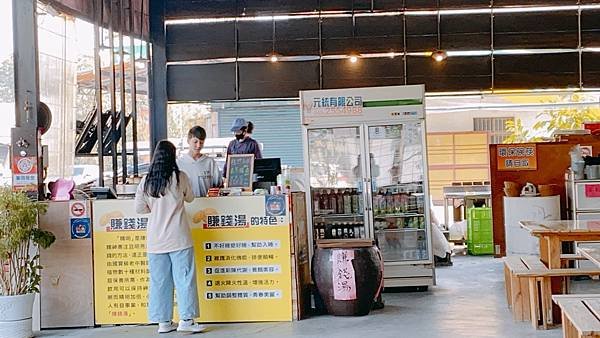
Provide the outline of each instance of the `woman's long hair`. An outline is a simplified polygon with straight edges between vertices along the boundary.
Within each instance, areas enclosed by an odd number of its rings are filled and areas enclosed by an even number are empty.
[[[176,148],[172,143],[166,140],[161,140],[156,146],[146,179],[144,189],[144,193],[152,197],[158,198],[164,196],[167,187],[171,182],[174,171],[176,174],[177,184],[179,184],[179,169],[176,162]]]

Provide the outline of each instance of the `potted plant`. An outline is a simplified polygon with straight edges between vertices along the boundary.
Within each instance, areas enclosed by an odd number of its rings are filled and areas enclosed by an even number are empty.
[[[55,240],[55,236],[50,232],[41,230],[37,226],[38,214],[46,212],[46,205],[33,200],[23,193],[19,192],[14,192],[9,188],[0,188],[0,338],[8,337],[15,338],[28,338],[33,336],[32,327],[32,316],[35,293],[39,293],[40,273],[41,266],[37,263],[39,255],[31,255],[32,246],[37,245],[43,248],[49,247]]]

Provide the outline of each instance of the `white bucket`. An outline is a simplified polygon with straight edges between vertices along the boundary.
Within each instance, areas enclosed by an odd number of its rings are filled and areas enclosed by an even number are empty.
[[[35,294],[31,294],[12,296],[0,296],[0,338],[28,338],[33,337],[32,324],[33,303],[35,298]]]

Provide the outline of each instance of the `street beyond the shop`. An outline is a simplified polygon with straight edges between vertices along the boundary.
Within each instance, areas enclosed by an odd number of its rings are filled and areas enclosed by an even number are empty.
[[[259,337],[263,338],[300,337],[327,337],[331,338],[364,337],[401,337],[405,338],[422,337],[507,337],[562,337],[561,327],[545,331],[531,329],[531,324],[527,322],[514,322],[511,313],[507,308],[504,287],[502,260],[484,256],[453,256],[454,266],[436,268],[438,285],[425,292],[403,293],[384,293],[385,308],[371,312],[367,317],[347,317],[317,316],[297,322],[219,324],[209,325],[209,331],[198,336],[207,337]],[[75,337],[88,338],[121,337],[125,338],[158,336],[155,326],[123,326],[86,329],[58,330],[44,330],[37,336],[46,338],[63,337]],[[600,293],[600,281],[573,281],[572,289],[574,293]],[[173,333],[160,335],[160,337],[180,337],[188,334]]]

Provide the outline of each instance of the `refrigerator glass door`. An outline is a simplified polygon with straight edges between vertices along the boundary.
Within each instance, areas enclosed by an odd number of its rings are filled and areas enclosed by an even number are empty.
[[[387,125],[369,126],[367,130],[372,203],[372,214],[375,236],[385,261],[416,261],[429,259],[428,234],[425,213],[426,207],[423,181],[424,175],[424,154],[421,122],[416,121],[395,125]]]
[[[312,213],[313,239],[365,238],[369,236],[365,223],[363,196],[365,184],[363,177],[363,165],[360,161],[363,144],[361,128],[357,127],[347,127],[312,129],[307,130],[308,140],[309,173]]]

